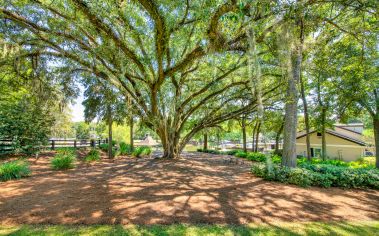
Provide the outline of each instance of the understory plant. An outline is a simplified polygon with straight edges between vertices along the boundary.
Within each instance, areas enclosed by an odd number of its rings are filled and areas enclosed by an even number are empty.
[[[31,171],[30,171],[28,163],[25,161],[15,160],[17,161],[11,161],[0,164],[0,179],[1,181],[5,181],[13,179],[19,179],[30,175]]]
[[[359,188],[368,188],[379,189],[379,171],[375,169],[366,169],[362,168],[356,169],[348,167],[318,164],[307,164],[297,168],[290,168],[274,164],[270,166],[264,163],[257,163],[252,166],[252,173],[267,180],[293,184],[305,187],[310,186],[328,187]]]
[[[90,162],[99,161],[101,159],[100,156],[100,152],[96,149],[91,149],[86,156],[85,159],[86,162]]]
[[[132,146],[131,145],[124,142],[120,142],[119,146],[120,148],[119,150],[121,155],[128,155],[132,154],[133,150]]]
[[[135,148],[133,152],[132,151],[132,155],[136,157],[149,156],[151,154],[152,150],[150,147],[146,146],[141,146],[136,148]]]
[[[64,151],[62,152],[58,152],[55,156],[51,161],[51,165],[53,169],[58,170],[62,170],[74,168],[75,154],[70,151]]]

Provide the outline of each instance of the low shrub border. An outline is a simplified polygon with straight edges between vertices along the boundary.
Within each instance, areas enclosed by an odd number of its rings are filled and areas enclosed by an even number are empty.
[[[297,185],[304,187],[315,186],[328,188],[329,187],[356,188],[366,188],[379,189],[379,171],[375,169],[361,168],[350,168],[330,165],[312,164],[301,165],[300,167],[294,168],[290,168],[274,164],[270,165],[263,163],[257,163],[253,165],[251,170],[253,174],[266,180],[275,181]]]

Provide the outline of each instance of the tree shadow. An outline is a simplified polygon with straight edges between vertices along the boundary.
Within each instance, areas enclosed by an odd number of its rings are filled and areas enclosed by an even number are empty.
[[[202,156],[200,157],[192,156],[175,161],[164,161],[149,159],[124,158],[112,160],[105,159],[95,164],[78,164],[76,169],[65,171],[53,171],[49,166],[49,158],[41,158],[32,164],[33,174],[30,178],[0,183],[0,223],[33,224],[167,224],[178,223],[201,224],[235,224],[260,223],[304,221],[331,221],[379,219],[379,192],[372,190],[354,190],[310,188],[306,189],[300,187],[265,181],[249,174],[250,164],[238,164],[225,162],[220,158]]]

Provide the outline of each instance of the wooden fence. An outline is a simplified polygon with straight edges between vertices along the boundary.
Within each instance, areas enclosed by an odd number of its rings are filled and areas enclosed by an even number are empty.
[[[49,145],[43,146],[46,148],[53,150],[57,148],[68,147],[78,148],[87,147],[95,147],[100,145],[101,144],[108,143],[108,139],[50,139],[49,141]],[[15,150],[12,144],[12,140],[4,139],[0,139],[0,154],[11,153]]]

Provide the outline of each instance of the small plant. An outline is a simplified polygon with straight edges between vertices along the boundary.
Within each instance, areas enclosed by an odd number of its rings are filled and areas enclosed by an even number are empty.
[[[96,149],[91,149],[85,158],[85,161],[88,162],[98,161],[102,158],[100,158],[100,154],[98,150]]]
[[[146,156],[150,155],[152,151],[150,147],[146,146],[142,146],[135,148],[132,154],[133,156],[138,157]]]
[[[53,159],[51,161],[52,168],[56,170],[61,170],[74,168],[75,155],[74,155],[71,153],[57,153]]]
[[[0,179],[1,181],[5,181],[13,179],[19,179],[30,175],[31,171],[30,171],[28,163],[23,161],[9,161],[11,162],[7,162],[0,165]]]
[[[128,155],[132,154],[133,150],[132,146],[129,144],[124,143],[126,142],[120,142],[119,146],[120,148],[119,150],[121,155]]]
[[[104,144],[100,144],[99,147],[101,150],[106,152],[108,150],[108,146],[110,146],[106,143],[102,143]]]

